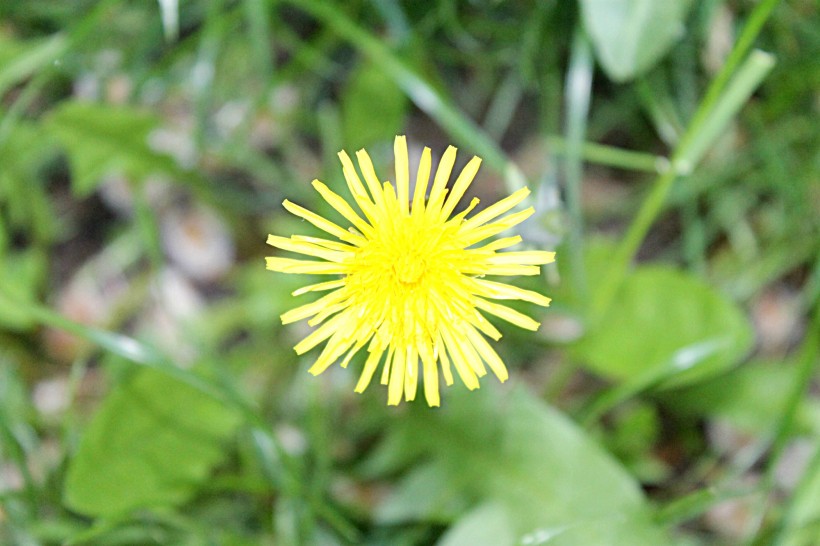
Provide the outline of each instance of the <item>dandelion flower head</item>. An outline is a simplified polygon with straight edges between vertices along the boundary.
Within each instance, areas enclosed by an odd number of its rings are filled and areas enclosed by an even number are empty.
[[[450,145],[441,158],[430,186],[431,149],[423,149],[411,196],[408,150],[404,135],[395,138],[395,184],[380,181],[366,150],[356,152],[361,178],[346,152],[339,153],[345,179],[356,208],[317,179],[312,186],[350,225],[347,229],[286,199],[284,208],[337,240],[298,235],[288,238],[270,235],[267,242],[278,249],[307,256],[307,260],[276,256],[266,258],[267,269],[283,273],[327,275],[332,279],[295,290],[294,297],[310,292],[328,291],[323,297],[282,314],[283,324],[308,319],[308,325],[317,327],[294,347],[300,355],[323,343],[324,347],[309,371],[317,376],[340,359],[345,368],[355,354],[363,349],[368,353],[355,392],[364,392],[381,364],[380,382],[388,388],[388,405],[414,400],[420,378],[428,405],[439,406],[439,369],[447,386],[454,382],[452,368],[469,389],[476,389],[488,366],[502,383],[509,377],[504,363],[487,339],[498,340],[502,335],[484,315],[491,315],[528,330],[537,330],[538,322],[496,300],[521,300],[548,307],[550,297],[484,277],[493,276],[538,275],[540,265],[554,262],[554,252],[532,250],[504,251],[522,241],[520,235],[485,241],[521,223],[534,212],[532,207],[510,213],[530,192],[525,187],[467,218],[479,202],[475,198],[463,212],[452,214],[478,171],[481,159],[473,156],[450,187],[446,188],[456,157],[456,149]]]

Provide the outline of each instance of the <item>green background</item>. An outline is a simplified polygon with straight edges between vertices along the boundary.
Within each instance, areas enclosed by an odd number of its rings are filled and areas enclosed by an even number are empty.
[[[667,2],[641,0],[541,2],[246,0],[160,2],[27,0],[0,4],[0,544],[439,545],[686,546],[730,544],[808,546],[820,544],[820,399],[817,392],[820,303],[820,8],[812,0]],[[392,138],[407,134],[412,166],[427,144],[435,162],[449,143],[459,147],[458,169],[474,154],[485,160],[469,196],[488,204],[527,184],[537,213],[519,229],[528,247],[557,251],[558,261],[539,276],[512,281],[554,298],[551,308],[519,307],[543,323],[536,333],[497,324],[504,336],[496,346],[511,372],[507,384],[486,376],[475,393],[457,385],[442,390],[442,408],[430,409],[421,401],[388,409],[384,386],[353,393],[362,359],[314,378],[306,373],[316,352],[297,358],[291,346],[308,331],[301,323],[282,327],[278,316],[299,303],[289,292],[311,280],[264,271],[265,236],[314,233],[280,206],[285,197],[340,222],[309,186],[314,177],[346,196],[336,152],[367,147],[382,178],[392,170]]]

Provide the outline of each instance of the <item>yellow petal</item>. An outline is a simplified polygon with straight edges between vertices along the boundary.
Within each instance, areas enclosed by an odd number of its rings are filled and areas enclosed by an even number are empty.
[[[409,211],[409,162],[407,145],[405,136],[396,136],[394,143],[395,169],[396,171],[396,188],[399,205],[402,213],[406,215]]]
[[[458,225],[462,223],[464,217],[468,214],[479,204],[480,200],[477,198],[473,198],[467,208],[455,216],[454,216],[444,225]],[[444,218],[444,216],[441,217]]]
[[[324,184],[318,180],[314,180],[312,184],[315,189],[320,193],[327,203],[331,205],[336,210],[346,219],[350,222],[362,233],[366,236],[370,236],[373,232],[372,227],[361,218],[349,205],[345,200],[331,190]]]
[[[313,302],[292,309],[281,315],[282,324],[287,324],[298,321],[316,314],[329,306],[337,303],[346,297],[344,292],[337,290],[320,298]]]
[[[393,355],[393,359],[388,388],[388,405],[398,405],[402,397],[403,385],[405,378],[405,351],[400,350],[396,350]]]
[[[364,238],[353,234],[347,231],[330,221],[306,209],[287,200],[284,200],[283,205],[289,212],[306,220],[318,228],[331,234],[344,241],[360,246],[367,242]]]
[[[446,200],[443,205],[440,214],[440,218],[448,218],[472,182],[481,164],[481,159],[475,155],[468,163],[461,172],[448,195]]]
[[[405,361],[405,375],[404,386],[405,400],[410,401],[414,400],[416,396],[419,370],[418,355],[415,347],[407,347],[407,355]]]
[[[462,273],[474,275],[514,276],[527,276],[538,275],[540,272],[540,267],[527,265],[498,265],[479,263],[466,265],[461,268]]]
[[[555,252],[539,251],[512,251],[493,255],[487,259],[487,262],[493,264],[510,264],[533,265],[548,264],[555,261]]]
[[[312,327],[318,326],[320,324],[329,317],[349,307],[351,303],[348,301],[342,301],[333,305],[326,305],[312,318],[308,320],[308,325]]]
[[[489,243],[481,247],[475,249],[475,251],[482,252],[492,252],[513,246],[521,242],[522,240],[521,236],[516,235],[511,237],[500,238]]]
[[[476,307],[505,320],[522,328],[534,331],[538,329],[540,324],[529,317],[513,309],[502,305],[489,302],[480,298],[475,298],[475,303]]]
[[[298,296],[310,292],[329,290],[341,287],[345,285],[345,279],[338,279],[340,280],[329,281],[312,284],[298,289],[292,292],[292,296]]]
[[[342,368],[346,368],[354,355],[369,341],[368,337],[360,337],[354,346],[350,349],[348,353],[343,360],[340,365]],[[357,339],[357,336],[353,336],[353,339]]]
[[[362,393],[370,383],[380,360],[384,352],[384,348],[370,352],[366,361],[361,375],[355,388],[355,392]]]
[[[442,373],[444,377],[446,386],[450,386],[453,385],[454,381],[448,356],[440,332],[436,339],[434,356],[437,356],[441,363],[442,369]]]
[[[358,247],[351,245],[337,241],[333,241],[321,238],[311,236],[299,235],[292,235],[290,239],[297,242],[306,242],[324,248],[341,252],[355,252]]]
[[[440,405],[440,398],[438,378],[438,371],[431,347],[426,343],[420,343],[418,349],[419,354],[422,360],[424,388],[425,398],[429,406],[436,407]]]
[[[382,209],[384,206],[384,201],[382,193],[381,184],[375,170],[371,159],[368,153],[363,149],[356,152],[358,162],[366,183],[377,209]]]
[[[531,207],[507,216],[496,222],[472,229],[468,231],[461,230],[462,235],[467,245],[471,245],[507,230],[522,222],[528,218],[534,213],[534,209]]]
[[[338,326],[344,323],[345,319],[349,319],[346,313],[340,313],[332,318],[314,331],[294,346],[295,352],[300,355],[308,351],[323,341],[327,339],[337,331]]]
[[[469,390],[477,389],[479,386],[478,380],[472,367],[468,362],[460,344],[447,328],[442,330],[442,336],[448,351],[452,357],[452,362],[462,380]]]
[[[383,385],[387,385],[389,380],[389,376],[394,354],[394,347],[391,346],[388,351],[388,354],[383,367],[382,375],[379,382]]]
[[[431,151],[429,147],[425,147],[421,156],[414,191],[412,209],[413,216],[417,216],[424,211],[427,187],[428,187],[431,170]]]
[[[392,221],[395,221],[400,213],[399,205],[395,190],[390,182],[385,182],[383,185],[384,208],[386,213],[388,214]]]
[[[334,263],[330,262],[318,262],[276,257],[266,257],[266,268],[269,270],[286,273],[321,274],[341,274],[346,272],[348,268],[345,264]]]
[[[473,346],[481,357],[490,367],[501,382],[508,380],[508,373],[506,367],[501,359],[496,352],[482,336],[477,331],[472,328],[467,328],[464,330]]]
[[[525,187],[515,192],[509,196],[497,202],[476,214],[476,215],[466,221],[462,227],[462,231],[470,230],[480,226],[512,209],[526,198],[530,194],[530,190]]]
[[[274,247],[291,252],[303,254],[309,256],[321,258],[326,261],[339,263],[351,257],[351,253],[347,252],[341,252],[334,250],[328,250],[317,245],[308,242],[289,239],[272,235],[268,235],[267,244]]]
[[[357,204],[368,219],[372,224],[377,218],[376,210],[360,179],[350,158],[345,151],[341,151],[338,155],[343,167],[343,173],[347,183],[350,192]]]
[[[551,299],[539,293],[532,291],[519,288],[508,284],[491,281],[484,279],[475,279],[475,281],[480,287],[480,295],[494,299],[513,299],[527,301],[544,307],[549,306]]]
[[[486,375],[486,369],[481,358],[470,341],[461,334],[473,330],[468,326],[462,326],[459,330],[458,337],[456,337],[456,341],[469,366],[475,371],[476,375],[480,378]]]
[[[453,146],[449,146],[439,161],[429,199],[427,203],[426,209],[430,210],[437,215],[444,198],[446,184],[449,179],[455,162],[457,149]]]
[[[353,342],[345,338],[342,331],[337,331],[330,339],[313,365],[309,368],[308,372],[315,376],[323,372],[335,362],[349,349]]]
[[[492,324],[483,317],[479,311],[474,309],[472,315],[468,319],[471,325],[475,326],[481,332],[494,340],[501,339],[502,335]]]

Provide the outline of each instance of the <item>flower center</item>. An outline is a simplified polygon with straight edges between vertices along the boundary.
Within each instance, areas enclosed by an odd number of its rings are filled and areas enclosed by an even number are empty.
[[[415,283],[420,279],[427,269],[426,261],[416,253],[411,251],[407,251],[399,254],[396,258],[392,266],[394,276],[400,282],[404,284],[411,284]]]

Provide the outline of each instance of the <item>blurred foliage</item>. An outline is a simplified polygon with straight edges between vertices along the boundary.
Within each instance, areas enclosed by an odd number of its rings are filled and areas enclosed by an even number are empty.
[[[213,0],[203,2],[45,1],[0,3],[0,544],[171,544],[714,545],[726,544],[811,546],[820,534],[820,400],[817,393],[820,319],[820,8],[810,0],[676,2],[674,9],[648,0],[553,2],[460,2]],[[315,378],[305,373],[313,355],[298,358],[290,348],[305,328],[279,325],[298,281],[264,271],[265,234],[304,232],[304,224],[282,212],[283,198],[332,214],[308,187],[313,177],[343,188],[336,152],[367,147],[381,173],[390,166],[393,135],[407,133],[413,161],[424,144],[439,154],[450,142],[486,160],[473,191],[484,199],[528,184],[538,214],[523,227],[529,244],[558,252],[558,265],[521,283],[554,298],[535,334],[505,330],[498,348],[512,372],[508,385],[483,382],[480,392],[446,388],[440,410],[417,404],[387,409],[379,386],[353,394],[360,359]]]

